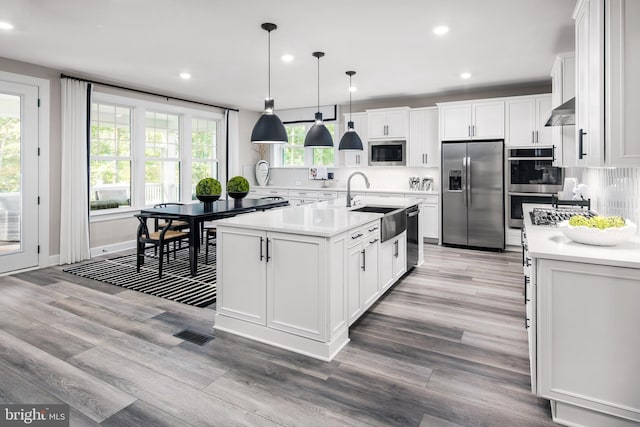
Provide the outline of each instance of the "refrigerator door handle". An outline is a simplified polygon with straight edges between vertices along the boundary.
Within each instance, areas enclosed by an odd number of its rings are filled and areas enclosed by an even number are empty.
[[[463,179],[464,177],[464,184],[462,188],[463,202],[465,207],[468,207],[467,194],[468,189],[467,182],[467,156],[462,157],[463,164],[463,168],[464,174]]]
[[[469,155],[467,158],[467,177],[468,197],[468,205],[471,206],[472,202],[471,189],[472,191],[472,181],[471,174],[472,176],[471,162],[471,158]]]

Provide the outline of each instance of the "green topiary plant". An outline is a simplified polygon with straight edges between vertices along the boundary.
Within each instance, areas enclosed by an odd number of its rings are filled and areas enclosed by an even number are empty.
[[[247,179],[241,176],[236,176],[231,178],[228,182],[227,187],[227,191],[230,193],[247,193],[250,187]]]
[[[221,186],[220,182],[216,179],[211,177],[201,179],[196,186],[196,196],[219,195],[221,194]]]

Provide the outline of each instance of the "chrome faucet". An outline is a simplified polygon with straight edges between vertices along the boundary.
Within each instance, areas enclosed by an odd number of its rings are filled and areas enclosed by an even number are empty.
[[[350,188],[351,179],[356,175],[360,175],[364,178],[366,186],[367,188],[371,187],[368,179],[364,173],[358,171],[353,173],[349,176],[349,177],[347,181],[347,202],[346,207],[352,207],[351,203],[352,199],[351,195]]]

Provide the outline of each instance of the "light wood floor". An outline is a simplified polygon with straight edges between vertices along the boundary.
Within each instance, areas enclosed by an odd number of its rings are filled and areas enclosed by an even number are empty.
[[[215,339],[202,347],[171,336],[186,327],[210,334],[214,317],[213,309],[200,309],[66,274],[57,267],[0,278],[0,401],[7,403],[70,403],[72,426],[223,426],[246,425],[325,426],[359,425],[400,426],[552,426],[548,403],[530,394],[520,255],[516,253],[495,253],[426,246],[426,264],[410,273],[350,329],[351,341],[331,364],[223,333],[215,333]]]

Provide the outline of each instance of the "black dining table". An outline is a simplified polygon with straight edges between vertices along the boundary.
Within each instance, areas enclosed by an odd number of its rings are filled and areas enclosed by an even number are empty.
[[[142,209],[141,214],[150,214],[168,219],[179,219],[187,222],[189,226],[189,255],[190,271],[192,276],[197,276],[197,255],[200,244],[200,234],[201,224],[205,221],[209,221],[229,217],[234,215],[256,211],[261,211],[289,205],[288,200],[256,199],[244,199],[220,200],[209,203],[197,203],[178,205],[171,205],[164,207]]]

